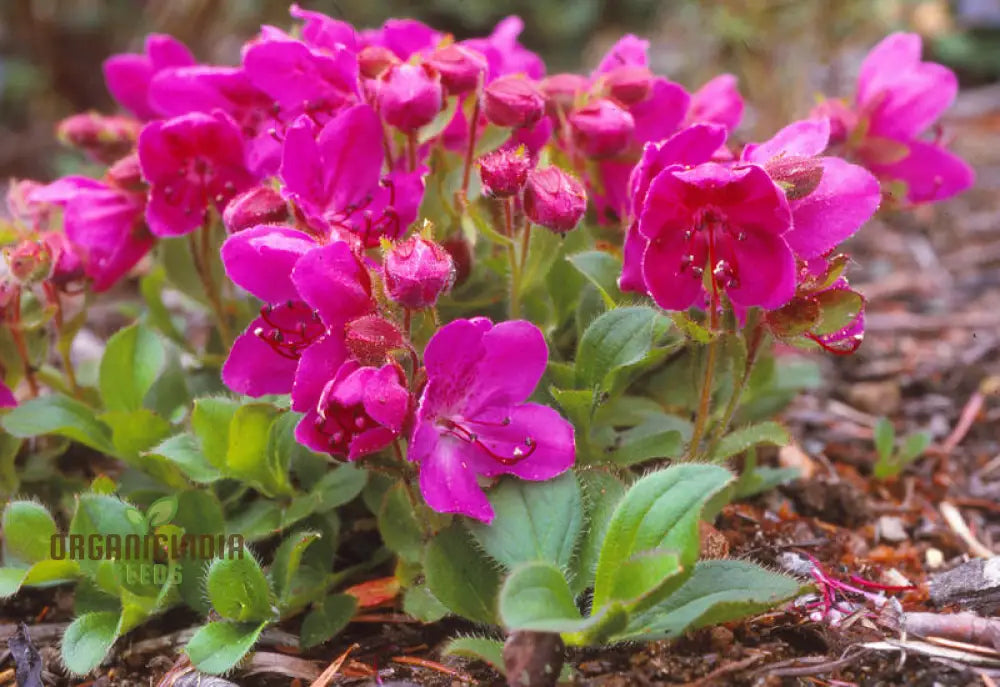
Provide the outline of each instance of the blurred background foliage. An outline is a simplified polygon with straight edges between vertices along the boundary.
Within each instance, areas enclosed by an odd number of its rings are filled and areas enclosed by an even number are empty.
[[[379,0],[303,0],[299,4],[349,21],[359,27],[376,26],[390,16],[416,17],[460,38],[488,33],[498,18],[519,13],[527,24],[522,40],[546,59],[550,72],[589,69],[623,32],[633,32],[650,40],[653,69],[693,89],[722,70],[738,75],[742,91],[755,108],[747,112],[742,133],[748,139],[767,134],[791,119],[803,115],[821,91],[835,96],[850,93],[856,68],[865,51],[887,32],[900,29],[915,30],[927,37],[932,56],[957,68],[966,84],[994,81],[1000,73],[1000,0],[607,0]],[[100,63],[113,52],[141,49],[144,34],[155,31],[173,34],[188,44],[201,61],[236,64],[241,44],[264,22],[287,28],[289,21],[285,0],[1,0],[0,5],[0,177],[48,178],[71,169],[78,157],[57,147],[52,127],[63,116],[90,109],[109,111],[114,107],[103,85]]]

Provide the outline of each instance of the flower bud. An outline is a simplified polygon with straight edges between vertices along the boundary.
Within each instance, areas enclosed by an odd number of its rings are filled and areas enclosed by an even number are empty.
[[[57,124],[57,136],[64,144],[81,149],[100,162],[110,163],[128,153],[135,145],[141,127],[137,120],[121,116],[106,116],[95,113],[83,113],[68,117]]]
[[[131,153],[111,165],[105,174],[109,184],[126,191],[143,191],[146,187],[137,153]]]
[[[249,189],[234,197],[228,204],[223,213],[223,223],[229,233],[233,234],[258,225],[267,224],[279,224],[287,220],[289,214],[286,202],[275,190],[268,186],[261,185]]]
[[[525,214],[533,222],[561,234],[565,234],[576,226],[586,211],[587,200],[585,190],[579,181],[556,166],[550,166],[542,169],[536,169],[529,173],[524,191],[523,202]]]
[[[386,252],[384,262],[384,278],[387,295],[392,300],[409,309],[422,309],[433,305],[441,294],[450,289],[455,279],[455,265],[450,254],[439,245],[414,234],[414,236],[394,245]]]
[[[526,153],[523,146],[511,148],[505,146],[486,155],[479,159],[480,176],[485,194],[498,198],[504,198],[517,194],[524,185],[528,174],[532,166],[532,162]]]
[[[12,247],[4,249],[4,256],[13,279],[22,284],[36,283],[47,278],[52,271],[54,259],[50,246],[45,242],[26,239]]]
[[[457,44],[452,44],[434,51],[425,61],[440,74],[442,84],[448,93],[452,95],[462,94],[477,89],[481,76],[485,73],[487,66],[486,59],[478,52]]]
[[[545,98],[534,82],[520,75],[509,75],[498,78],[485,87],[482,99],[484,114],[491,123],[504,127],[519,127],[532,126],[543,116],[545,104]]]
[[[404,347],[404,336],[394,323],[378,315],[367,315],[351,321],[345,327],[347,347],[355,359],[367,366],[379,366],[385,363],[391,351]]]
[[[547,100],[548,111],[552,115],[558,117],[558,111],[570,111],[575,106],[576,100],[581,93],[586,93],[590,87],[589,81],[586,77],[576,74],[565,73],[549,76],[540,83],[540,88]]]
[[[817,189],[822,179],[824,171],[822,163],[816,158],[810,158],[793,155],[776,157],[766,162],[763,167],[767,173],[783,190],[789,201],[798,200],[807,196]]]
[[[634,119],[630,113],[609,99],[602,98],[572,112],[568,118],[572,131],[575,144],[589,157],[604,158],[613,156],[623,151],[631,140],[635,127]]]
[[[647,68],[636,66],[624,66],[613,70],[605,75],[604,84],[607,94],[617,102],[627,107],[637,104],[645,100],[649,96],[652,86],[652,74]]]
[[[358,55],[359,71],[362,77],[370,79],[376,79],[392,66],[400,62],[397,56],[390,50],[384,46],[374,45],[370,45],[363,48]]]
[[[444,96],[440,76],[431,68],[424,65],[400,64],[389,68],[380,78],[377,98],[380,112],[387,123],[405,132],[411,132],[430,123],[442,109]]]
[[[42,236],[42,240],[45,244],[52,261],[52,266],[47,277],[50,283],[62,290],[67,290],[69,286],[84,279],[86,275],[83,261],[77,248],[62,231],[47,231]]]

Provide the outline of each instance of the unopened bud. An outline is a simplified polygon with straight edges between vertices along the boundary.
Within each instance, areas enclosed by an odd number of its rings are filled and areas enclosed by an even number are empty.
[[[147,187],[143,177],[137,153],[132,153],[120,159],[109,167],[106,174],[106,178],[110,184],[126,191],[142,191]]]
[[[384,276],[387,295],[393,301],[409,309],[421,309],[434,305],[441,294],[451,288],[455,279],[455,265],[449,253],[438,244],[415,235],[394,245],[386,252],[384,260]]]
[[[804,198],[816,190],[823,177],[823,167],[819,159],[797,156],[781,156],[772,159],[765,163],[764,168],[772,179],[783,189],[788,200],[792,201]]]
[[[587,201],[586,192],[579,181],[556,166],[550,166],[530,172],[524,190],[523,202],[525,214],[533,222],[563,235],[576,227],[586,210]]]
[[[57,136],[64,144],[81,149],[98,161],[105,163],[110,163],[126,154],[134,148],[141,125],[137,120],[122,116],[106,116],[95,113],[83,113],[68,117],[57,124]]]
[[[520,75],[509,75],[498,78],[485,87],[482,99],[484,115],[491,123],[504,127],[524,127],[534,125],[544,115],[545,99],[542,93],[534,82]]]
[[[557,118],[560,111],[567,112],[574,108],[579,95],[589,90],[590,84],[587,78],[577,74],[563,73],[553,75],[546,78],[540,83],[540,88],[547,100],[549,113]]]
[[[268,186],[260,185],[247,190],[234,197],[227,205],[223,213],[223,223],[229,233],[233,234],[258,225],[267,224],[279,224],[287,220],[289,213],[287,203],[275,190]]]
[[[391,351],[404,347],[404,336],[394,323],[378,315],[367,315],[351,321],[345,327],[347,348],[362,365],[369,366],[380,366],[385,363]]]
[[[402,131],[411,132],[430,123],[442,109],[444,96],[440,77],[434,69],[425,65],[399,64],[390,68],[380,76],[377,98],[380,112],[386,122]]]
[[[53,267],[53,255],[49,246],[44,242],[26,239],[13,246],[4,250],[4,257],[7,263],[11,277],[21,284],[29,284],[41,281],[48,277]]]
[[[516,195],[524,185],[533,163],[522,146],[516,148],[501,147],[479,159],[480,175],[484,192],[490,196],[500,198]]]
[[[370,45],[365,47],[359,52],[358,57],[359,69],[361,76],[370,79],[376,79],[392,66],[400,62],[398,57],[390,50],[384,46]]]
[[[437,50],[426,59],[426,63],[433,67],[440,75],[441,81],[448,93],[454,95],[466,93],[475,89],[478,85],[481,77],[487,69],[487,60],[478,52],[457,44],[452,44]]]
[[[636,66],[624,66],[613,70],[604,76],[604,86],[608,95],[619,103],[627,107],[637,104],[647,99],[651,91],[653,77],[648,68]]]

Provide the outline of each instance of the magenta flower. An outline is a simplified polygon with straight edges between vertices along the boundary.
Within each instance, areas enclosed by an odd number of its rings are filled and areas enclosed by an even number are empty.
[[[476,477],[493,477],[508,473],[534,482],[551,478],[570,468],[576,457],[572,425],[549,407],[526,402],[543,374],[549,357],[544,337],[535,325],[525,321],[508,321],[495,326],[486,318],[456,320],[441,328],[430,340],[423,355],[428,380],[420,399],[408,452],[409,459],[419,464],[421,490],[429,506],[439,512],[460,513],[490,523],[495,515]]]
[[[388,48],[401,60],[408,60],[412,55],[429,51],[436,47],[443,37],[441,33],[421,22],[413,19],[388,19],[380,29],[362,31],[361,40],[364,45],[376,45]]]
[[[405,377],[396,365],[388,364],[379,368],[362,366],[358,361],[350,360],[343,363],[335,375],[322,388],[319,396],[296,427],[295,435],[299,442],[316,451],[355,460],[386,447],[401,433],[409,413],[410,395],[405,386]]]
[[[428,56],[425,63],[434,68],[440,75],[441,83],[450,95],[464,94],[477,88],[483,79],[487,68],[487,62],[485,57],[477,51],[459,44],[451,44],[435,51]]]
[[[664,141],[646,144],[641,159],[631,172],[628,182],[628,223],[623,250],[623,271],[619,281],[620,288],[624,291],[648,293],[642,271],[642,259],[649,241],[638,230],[638,220],[644,206],[650,183],[659,174],[668,168],[681,169],[710,161],[713,155],[725,142],[727,132],[723,127],[703,124],[687,127]]]
[[[736,77],[729,74],[722,74],[710,80],[692,95],[687,117],[688,123],[706,123],[722,125],[728,131],[734,130],[741,122],[744,106],[744,101],[738,90]]]
[[[145,226],[143,219],[145,200],[144,194],[122,190],[86,177],[70,176],[56,181],[31,193],[29,202],[54,204],[63,208],[63,226],[66,237],[82,257],[86,276],[93,280],[91,288],[96,292],[105,291],[119,281],[152,247],[154,239]]]
[[[18,406],[17,400],[13,392],[1,378],[0,380],[0,408],[9,408]]]
[[[187,234],[204,223],[208,209],[214,206],[220,213],[232,197],[252,184],[253,180],[244,163],[243,142],[237,127],[229,116],[217,111],[214,115],[194,113],[148,124],[140,134],[138,146],[139,159],[144,176],[151,186],[146,218],[150,229],[155,235],[165,237]]]
[[[762,165],[775,180],[792,191],[786,191],[793,220],[793,228],[783,235],[785,240],[799,258],[808,259],[822,255],[856,232],[877,211],[881,196],[879,182],[867,170],[836,157],[819,157],[826,148],[830,133],[829,121],[825,119],[811,119],[793,123],[781,130],[766,143],[746,145],[741,160]]]
[[[358,45],[357,33],[350,24],[332,18],[322,13],[303,9],[297,4],[293,4],[290,8],[290,15],[294,18],[302,20],[303,24],[301,34],[304,41],[312,47],[328,50],[334,50],[343,47],[356,52]]]
[[[288,220],[289,214],[288,205],[278,192],[268,185],[260,185],[251,188],[234,197],[227,206],[223,214],[223,223],[229,233],[235,233],[262,224],[281,224]]]
[[[631,114],[624,108],[607,98],[600,98],[571,112],[568,116],[568,122],[571,128],[576,146],[586,155],[593,158],[605,158],[614,156],[626,149],[632,140],[635,128],[635,122]]]
[[[939,142],[922,138],[925,133],[954,101],[958,88],[956,76],[944,66],[921,61],[922,41],[918,34],[896,33],[884,39],[869,53],[861,67],[853,111],[824,102],[818,109],[817,113],[835,117],[836,129],[846,131],[848,149],[872,172],[884,180],[897,180],[906,183],[907,199],[912,203],[935,202],[948,198],[972,186],[975,172],[960,158],[949,152]]]
[[[223,245],[221,253],[226,272],[231,280],[265,303],[259,315],[235,341],[222,370],[222,380],[232,391],[252,396],[289,393],[292,389],[301,358],[324,340],[331,340],[341,348],[328,351],[330,370],[320,381],[326,383],[346,357],[343,341],[343,327],[348,320],[370,312],[372,308],[370,279],[367,272],[344,242],[321,246],[309,235],[288,227],[261,225],[230,236]],[[320,396],[317,392],[311,396],[313,403]]]
[[[648,242],[642,258],[642,271],[645,284],[655,301],[666,310],[682,310],[700,303],[705,292],[704,271],[709,270],[713,305],[718,303],[718,290],[724,290],[734,304],[741,307],[759,306],[769,309],[780,307],[794,296],[796,277],[794,256],[783,235],[791,229],[791,214],[785,196],[762,168],[753,165],[733,169],[714,163],[705,163],[690,169],[668,168],[651,180],[637,228]]]
[[[454,261],[448,252],[438,244],[416,235],[392,246],[385,252],[383,270],[386,294],[392,301],[410,309],[420,309],[433,306],[441,295],[450,289],[455,280],[456,272]]]
[[[150,101],[149,94],[150,82],[159,71],[174,67],[187,67],[195,64],[195,59],[184,45],[169,35],[151,34],[146,38],[145,54],[118,54],[107,59],[103,66],[106,83],[111,94],[120,104],[131,111],[139,118],[145,120],[155,119],[161,114]]]
[[[488,64],[487,82],[506,75],[522,74],[532,79],[541,79],[545,73],[545,65],[540,56],[524,47],[518,39],[524,27],[524,22],[517,16],[511,15],[498,22],[490,36],[462,41],[461,45],[474,50],[485,56]]]
[[[436,71],[425,66],[404,63],[391,67],[382,74],[378,82],[377,99],[380,113],[388,124],[405,132],[411,132],[430,123],[441,110],[444,102],[444,93],[440,77]]]
[[[381,178],[383,158],[381,123],[369,105],[357,105],[341,112],[315,135],[315,127],[308,118],[302,117],[289,129],[285,138],[280,175],[283,182],[282,193],[300,209],[311,226],[322,233],[344,228],[359,236],[367,247],[377,246],[381,237],[396,239],[415,221],[424,190],[423,169],[408,173],[397,172]]]

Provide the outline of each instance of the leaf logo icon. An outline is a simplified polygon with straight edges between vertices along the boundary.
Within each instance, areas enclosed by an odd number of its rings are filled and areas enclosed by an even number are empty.
[[[176,513],[178,508],[177,499],[171,495],[160,499],[154,502],[147,511],[146,520],[151,528],[153,528],[169,523]]]
[[[138,510],[131,507],[125,510],[125,516],[132,524],[140,527],[144,525],[146,521],[142,513]]]

